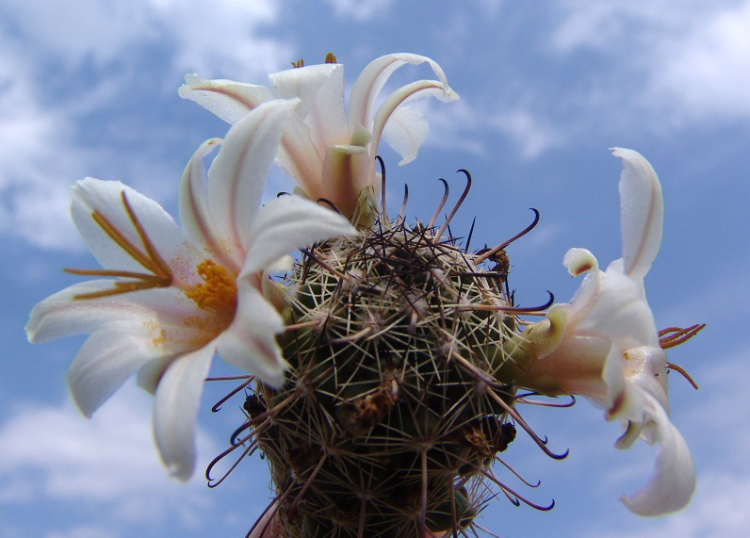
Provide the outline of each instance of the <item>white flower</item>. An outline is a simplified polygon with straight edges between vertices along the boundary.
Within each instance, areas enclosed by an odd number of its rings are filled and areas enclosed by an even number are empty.
[[[41,302],[33,309],[26,331],[31,342],[44,342],[75,334],[90,334],[67,372],[72,395],[83,413],[89,416],[137,371],[139,385],[155,394],[153,425],[159,453],[172,475],[186,481],[195,465],[194,429],[202,388],[213,356],[217,350],[225,361],[251,372],[270,385],[281,385],[286,365],[275,338],[285,328],[280,314],[264,296],[264,289],[274,286],[263,273],[285,254],[311,242],[355,231],[343,217],[302,198],[286,196],[259,207],[268,169],[272,163],[285,121],[289,118],[297,101],[276,100],[259,107],[231,128],[208,173],[208,189],[204,187],[202,159],[223,142],[219,139],[209,140],[198,149],[185,170],[181,185],[180,208],[184,233],[158,204],[119,182],[85,179],[74,186],[71,214],[79,231],[104,270],[68,270],[76,274],[106,277],[73,285]]]
[[[209,81],[190,74],[179,91],[181,97],[193,100],[229,123],[234,123],[259,104],[276,97],[301,99],[293,119],[286,125],[278,156],[278,162],[311,200],[322,198],[330,200],[348,217],[355,221],[367,223],[380,188],[375,160],[382,135],[400,154],[402,165],[415,159],[428,130],[427,122],[419,111],[404,104],[415,99],[432,96],[445,102],[457,99],[458,95],[448,86],[446,77],[439,65],[429,58],[413,54],[402,53],[383,56],[373,61],[362,71],[351,91],[347,116],[345,105],[344,65],[333,63],[296,68],[269,75],[274,88],[222,80]],[[403,65],[428,63],[439,80],[419,80],[399,88],[386,97],[376,110],[376,102],[384,86],[394,72]]]
[[[606,410],[608,419],[621,419],[627,427],[615,446],[627,449],[639,436],[651,444],[659,443],[655,475],[645,489],[631,496],[623,496],[622,500],[629,509],[640,515],[658,515],[678,510],[687,504],[695,487],[695,473],[691,455],[684,439],[668,418],[669,408],[667,389],[667,355],[661,347],[652,312],[647,302],[643,280],[656,256],[662,239],[663,205],[661,186],[651,165],[636,151],[617,148],[612,153],[623,159],[624,167],[620,182],[623,257],[611,263],[605,272],[600,270],[596,259],[587,249],[572,249],[565,255],[564,264],[572,275],[587,274],[570,304],[554,305],[548,313],[547,319],[531,326],[524,334],[526,341],[522,345],[531,355],[530,363],[520,366],[516,379],[519,384],[550,395],[565,394],[583,395]]]

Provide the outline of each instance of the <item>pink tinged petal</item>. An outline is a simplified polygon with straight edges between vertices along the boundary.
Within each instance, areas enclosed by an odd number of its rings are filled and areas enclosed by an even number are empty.
[[[621,497],[622,502],[634,513],[644,516],[657,516],[677,511],[686,506],[693,494],[696,482],[695,469],[690,451],[685,440],[669,419],[666,412],[656,400],[646,395],[646,411],[650,419],[654,424],[654,441],[659,445],[658,449],[654,475],[644,489],[632,495],[625,495]]]
[[[345,108],[345,89],[344,66],[340,64],[322,64],[292,69],[269,75],[281,98],[297,98],[301,100],[294,113],[309,127],[309,135],[322,157],[326,146],[336,144],[345,144],[349,142],[349,132]]]
[[[421,80],[402,87],[390,94],[379,108],[373,120],[372,133],[372,147],[370,152],[373,156],[378,153],[379,143],[385,127],[399,108],[407,102],[428,97],[434,97],[443,102],[449,102],[458,98],[457,94],[443,83],[430,80]],[[426,135],[426,122],[418,120],[413,114],[408,118],[412,121],[405,124],[403,115],[400,119],[402,120],[401,129],[406,129],[410,131],[408,137],[402,133],[400,137],[392,139],[404,145],[394,145],[393,147],[402,157],[401,165],[407,163],[414,159]]]
[[[81,347],[67,374],[68,384],[76,404],[88,418],[122,386],[125,381],[139,369],[149,362],[159,358],[161,350],[150,342],[156,336],[145,333],[139,323],[120,323],[115,327],[106,326],[91,335]]]
[[[214,351],[213,346],[207,346],[196,351],[174,359],[159,382],[155,397],[153,426],[155,439],[163,461],[172,476],[183,481],[188,480],[193,473],[196,458],[195,439],[195,425],[205,378],[207,377]]]
[[[222,148],[209,169],[209,210],[214,224],[221,241],[236,261],[238,266],[242,264],[248,244],[248,233],[257,212],[266,183],[268,171],[276,155],[282,130],[298,101],[294,100],[274,100],[259,106],[232,127],[228,133]]]
[[[367,180],[371,160],[365,147],[352,145],[340,145],[327,148],[326,157],[323,168],[323,184],[326,197],[332,203],[347,217],[351,218],[357,209],[360,198],[364,189],[371,186],[372,182]]]
[[[565,337],[558,347],[549,355],[533,362],[527,376],[531,388],[539,387],[546,393],[555,395],[564,394],[580,394],[599,407],[606,407],[608,387],[604,378],[605,361],[611,348],[611,342],[601,338],[572,335]]]
[[[284,330],[283,320],[276,309],[263,297],[258,290],[244,279],[240,281],[239,300],[237,312],[231,326],[219,336],[216,343],[219,353],[226,362],[252,373],[264,382],[274,387],[282,386],[284,379],[284,373],[288,366],[276,341],[276,336]]]
[[[188,235],[199,245],[226,264],[232,263],[225,258],[220,238],[212,223],[204,182],[205,172],[203,160],[206,156],[222,143],[222,139],[214,138],[204,142],[194,154],[183,173],[180,189],[180,215],[183,228]]]
[[[258,213],[250,233],[250,246],[240,277],[260,272],[272,266],[281,256],[317,241],[324,240],[343,235],[353,235],[357,233],[347,219],[330,209],[296,196],[284,196],[267,203]]]
[[[349,129],[352,133],[358,125],[368,128],[373,120],[373,113],[375,102],[384,86],[392,74],[399,68],[407,64],[416,65],[428,63],[444,88],[444,92],[454,99],[458,97],[449,86],[445,74],[440,66],[428,57],[406,53],[398,53],[383,56],[372,61],[362,72],[356,81],[351,91],[349,109]]]
[[[648,272],[660,248],[663,229],[663,199],[661,187],[657,175],[646,159],[633,150],[614,148],[612,154],[623,159],[623,169],[619,185],[621,201],[621,221],[623,248],[624,272],[635,279],[642,279]]]
[[[612,420],[616,419],[625,420],[629,418],[640,419],[643,411],[640,398],[634,399],[625,378],[625,372],[624,361],[621,349],[616,344],[611,344],[606,356],[602,373],[602,378],[606,387],[605,399],[598,402],[606,409],[606,420]]]
[[[322,171],[325,148],[319,149],[312,140],[309,127],[294,114],[288,121],[284,129],[277,157],[277,162],[282,168],[306,194],[309,198],[314,200],[324,196],[322,184]]]
[[[196,73],[185,76],[186,83],[179,88],[178,93],[180,97],[191,100],[202,106],[223,120],[231,124],[236,123],[260,104],[277,98],[269,87],[235,82],[227,80],[207,80],[200,78]]]

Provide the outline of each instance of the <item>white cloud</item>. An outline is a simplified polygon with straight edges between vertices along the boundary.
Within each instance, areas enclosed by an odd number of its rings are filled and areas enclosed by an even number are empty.
[[[264,34],[279,22],[281,6],[272,0],[218,0],[210,3],[199,0],[140,0],[124,3],[111,3],[100,0],[71,0],[67,2],[16,2],[0,7],[0,15],[11,30],[0,37],[0,145],[0,233],[21,238],[43,248],[81,248],[68,216],[70,185],[94,171],[115,170],[116,178],[126,180],[144,166],[150,155],[127,155],[121,146],[137,144],[140,134],[130,127],[127,113],[128,101],[138,95],[174,94],[184,72],[200,71],[203,75],[265,81],[265,75],[287,64],[292,55],[290,44]],[[147,177],[157,177],[165,163],[150,162]],[[153,121],[154,129],[165,131],[164,145],[169,145],[170,126]],[[94,136],[89,126],[95,117],[101,122]],[[140,108],[144,115],[153,113],[145,102]],[[151,155],[169,155],[168,150],[156,150]],[[145,85],[154,86],[144,94]]]
[[[430,132],[424,144],[428,147],[448,148],[474,155],[487,155],[491,145],[488,141],[496,141],[498,134],[509,139],[513,143],[520,158],[532,160],[544,152],[561,144],[560,129],[550,122],[533,113],[526,107],[516,102],[510,106],[494,103],[480,103],[470,104],[469,100],[463,99],[456,102],[446,104],[432,101],[420,104],[430,125]]]
[[[96,525],[87,530],[92,537],[109,537],[98,529],[99,523],[127,525],[161,524],[166,521],[177,522],[184,528],[193,528],[209,516],[214,507],[202,477],[197,476],[186,486],[169,479],[158,458],[151,435],[151,419],[150,398],[140,390],[129,387],[114,396],[89,422],[70,403],[59,407],[34,404],[18,406],[0,427],[0,503],[9,508],[16,506],[35,506],[41,503],[70,507],[72,521],[79,510],[82,517],[93,508],[98,515],[95,521],[86,521]],[[202,458],[197,468],[205,467],[206,458],[218,453],[218,448],[203,434],[198,435],[198,450]],[[67,530],[59,536],[84,536]]]
[[[83,525],[81,526],[75,526],[66,530],[54,530],[47,534],[45,538],[116,538],[118,535],[114,533],[111,529],[101,526]]]
[[[718,115],[722,117],[735,118],[750,116],[750,1],[743,4],[723,9],[712,14],[684,35],[667,40],[661,48],[660,54],[655,57],[653,71],[652,93],[672,96],[680,101],[684,111],[691,116],[701,119]]]
[[[566,0],[557,5],[561,15],[552,34],[550,45],[557,54],[569,55],[584,49],[595,52],[608,60],[613,72],[604,87],[593,91],[609,93],[608,103],[629,103],[657,114],[650,119],[653,125],[664,119],[677,126],[690,122],[708,119],[733,119],[750,116],[750,31],[750,3],[746,0],[726,0],[710,3],[693,0],[677,3],[667,0],[634,3],[622,0],[593,4],[575,0]]]
[[[162,67],[179,73],[187,69],[202,69],[208,76],[225,69],[257,74],[269,72],[288,62],[291,55],[288,45],[260,34],[277,23],[280,15],[279,3],[268,0],[243,1],[239,0],[217,0],[209,3],[199,0],[139,0],[123,3],[98,0],[70,0],[66,2],[19,2],[5,8],[5,17],[14,20],[20,40],[28,44],[33,43],[33,48],[27,47],[26,54],[51,56],[68,68],[78,67],[85,62],[92,62],[98,69],[113,63],[123,65],[140,52],[158,52],[159,47],[168,46],[175,51],[160,60],[167,64]]]
[[[4,148],[0,154],[0,193],[4,194],[0,207],[0,233],[20,236],[32,243],[41,246],[65,247],[71,245],[72,229],[68,217],[69,189],[63,178],[71,157],[65,141],[70,132],[70,127],[59,113],[52,110],[44,110],[35,100],[35,93],[27,67],[12,54],[0,53],[0,147]],[[7,50],[0,42],[0,50]]]
[[[355,21],[362,22],[375,18],[380,18],[386,16],[394,0],[325,0],[325,2],[331,5],[337,16],[354,19]]]

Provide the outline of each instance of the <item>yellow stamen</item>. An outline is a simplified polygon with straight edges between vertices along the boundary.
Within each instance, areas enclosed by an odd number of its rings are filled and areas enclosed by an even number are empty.
[[[300,59],[297,61],[290,62],[294,69],[295,68],[300,68],[305,66],[305,62],[304,59]]]
[[[339,63],[336,56],[333,52],[328,52],[325,58],[325,63],[328,64],[334,64]]]
[[[194,301],[202,310],[207,310],[226,318],[227,323],[233,319],[236,311],[238,291],[234,275],[225,267],[216,263],[210,259],[206,259],[196,267],[197,273],[205,283],[196,285],[185,292],[187,297]]]
[[[121,194],[123,203],[130,219],[142,242],[145,252],[135,245],[100,212],[96,209],[92,213],[92,218],[109,237],[121,248],[150,273],[140,273],[135,271],[65,269],[69,273],[78,275],[129,278],[136,281],[115,282],[112,289],[77,295],[73,299],[92,299],[158,287],[169,287],[173,280],[173,274],[170,268],[159,254],[133,210],[127,199],[125,191]]]

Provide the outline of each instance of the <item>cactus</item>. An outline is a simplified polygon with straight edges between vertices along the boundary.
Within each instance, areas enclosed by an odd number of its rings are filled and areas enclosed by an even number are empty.
[[[276,491],[272,535],[288,538],[361,537],[396,538],[436,536],[470,527],[491,491],[486,482],[494,459],[514,440],[516,387],[501,380],[508,361],[517,361],[519,335],[517,314],[506,284],[509,263],[502,245],[475,253],[466,252],[454,238],[443,239],[448,226],[407,226],[401,218],[393,224],[385,218],[355,237],[343,238],[307,249],[284,281],[288,293],[287,330],[280,341],[290,368],[287,382],[278,390],[256,380],[247,391],[244,407],[248,419],[235,434],[236,444],[249,443],[246,452],[260,449],[268,461]]]

